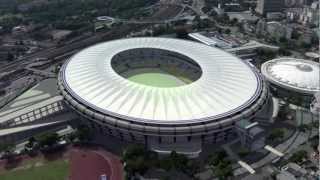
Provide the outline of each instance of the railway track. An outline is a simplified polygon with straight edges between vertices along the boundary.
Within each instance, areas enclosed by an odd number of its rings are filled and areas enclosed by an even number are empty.
[[[70,44],[63,45],[60,47],[55,47],[43,50],[27,56],[23,57],[22,59],[16,60],[12,62],[7,65],[0,67],[0,72],[7,72],[9,71],[22,69],[27,65],[36,61],[37,58],[44,58],[53,59],[57,57],[62,56],[70,52],[75,52],[86,47],[103,41],[110,40],[122,37],[127,34],[130,30],[144,27],[144,25],[136,25],[132,26],[129,26],[131,27],[126,26],[106,32],[100,33],[98,33],[85,39],[83,39],[79,41],[70,43]]]

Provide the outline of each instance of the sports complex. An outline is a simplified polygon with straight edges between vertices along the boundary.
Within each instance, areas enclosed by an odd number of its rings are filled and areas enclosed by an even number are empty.
[[[95,45],[85,49],[72,56],[62,67],[59,75],[58,84],[60,91],[69,107],[79,114],[81,120],[97,130],[109,135],[115,136],[122,140],[145,144],[152,149],[159,152],[163,152],[175,150],[180,152],[189,151],[193,153],[199,153],[203,143],[214,143],[227,141],[235,137],[235,124],[244,119],[254,123],[256,117],[264,108],[269,96],[268,89],[264,80],[260,74],[253,66],[222,50],[191,41],[165,38],[131,38],[111,41]]]
[[[291,102],[296,103],[302,104],[304,106],[308,107],[312,101],[315,94],[320,91],[320,80],[319,76],[320,72],[320,64],[316,62],[308,60],[287,57],[283,57],[268,61],[263,64],[261,68],[261,72],[269,82],[273,95],[285,98]]]

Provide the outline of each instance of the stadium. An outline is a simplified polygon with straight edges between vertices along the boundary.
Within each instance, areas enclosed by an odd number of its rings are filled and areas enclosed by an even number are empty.
[[[283,97],[290,102],[308,107],[313,99],[315,93],[320,91],[319,76],[320,72],[319,68],[320,64],[316,62],[309,60],[300,59],[285,57],[281,58],[278,58],[264,63],[261,67],[261,72],[270,83],[272,92],[276,97]]]
[[[132,38],[111,41],[95,45],[81,51],[70,58],[60,70],[58,84],[60,91],[68,105],[79,114],[82,120],[98,131],[117,137],[121,140],[138,143],[142,143],[159,152],[164,152],[174,150],[181,152],[188,151],[198,154],[203,143],[214,143],[227,141],[235,137],[235,124],[239,121],[245,119],[253,121],[264,108],[269,96],[268,89],[263,79],[253,66],[224,51],[195,42],[168,38]]]

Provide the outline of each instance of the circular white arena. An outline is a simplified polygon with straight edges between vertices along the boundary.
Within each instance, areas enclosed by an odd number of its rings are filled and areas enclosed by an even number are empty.
[[[285,57],[279,58],[268,61],[262,65],[261,70],[262,73],[266,78],[281,95],[282,97],[291,96],[295,93],[300,98],[308,104],[313,96],[316,92],[320,91],[319,77],[320,71],[320,64],[309,60],[298,59],[294,58]]]
[[[224,51],[195,42],[182,40],[163,38],[132,38],[105,42],[85,49],[70,58],[60,71],[59,78],[59,88],[66,101],[74,110],[78,112],[94,127],[102,131],[129,141],[135,141],[145,143],[151,143],[156,139],[157,143],[202,142],[215,142],[228,139],[234,135],[234,123],[244,118],[252,119],[258,111],[262,109],[267,100],[268,94],[267,88],[259,73],[250,65]]]

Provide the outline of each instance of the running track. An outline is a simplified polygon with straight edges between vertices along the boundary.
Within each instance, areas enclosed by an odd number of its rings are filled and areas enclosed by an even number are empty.
[[[70,176],[69,180],[100,180],[100,175],[106,174],[109,180],[123,180],[123,167],[121,162],[119,158],[112,154],[108,152],[101,149],[91,149],[77,148],[71,150],[70,157]]]

